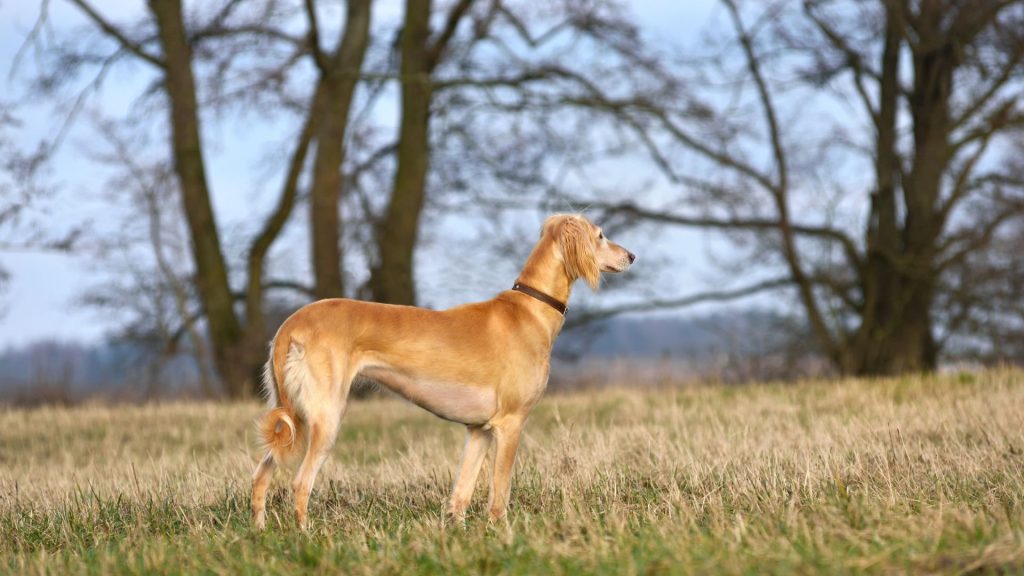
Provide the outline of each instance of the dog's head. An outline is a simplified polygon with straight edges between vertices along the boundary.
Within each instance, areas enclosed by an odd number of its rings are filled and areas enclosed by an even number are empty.
[[[601,272],[617,273],[626,271],[635,259],[635,255],[623,247],[607,239],[601,229],[581,215],[562,215],[550,216],[544,223],[541,236],[551,235],[570,281],[583,278],[592,289],[597,289]]]

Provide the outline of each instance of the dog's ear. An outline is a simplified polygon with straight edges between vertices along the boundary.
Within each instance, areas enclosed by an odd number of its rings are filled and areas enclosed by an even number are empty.
[[[574,280],[578,278],[584,279],[593,290],[597,290],[600,279],[600,270],[595,251],[594,240],[591,236],[588,224],[576,218],[567,218],[563,221],[559,237],[559,243],[563,258],[566,271],[570,278]]]

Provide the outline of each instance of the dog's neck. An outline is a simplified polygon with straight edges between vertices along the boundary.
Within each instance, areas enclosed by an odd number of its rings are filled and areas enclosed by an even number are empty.
[[[516,281],[538,290],[563,303],[568,304],[574,279],[567,275],[564,264],[556,252],[557,248],[553,239],[549,236],[545,236],[535,247],[522,270]]]

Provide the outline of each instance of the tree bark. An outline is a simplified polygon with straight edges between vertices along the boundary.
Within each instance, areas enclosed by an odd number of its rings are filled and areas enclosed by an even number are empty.
[[[865,282],[865,309],[848,365],[843,368],[850,372],[869,375],[929,371],[936,367],[937,359],[932,313],[938,274],[935,264],[937,245],[944,226],[939,205],[943,174],[948,170],[951,157],[949,139],[951,127],[950,106],[953,74],[959,63],[956,57],[955,39],[944,35],[941,22],[942,5],[923,2],[914,22],[918,41],[912,45],[914,80],[908,100],[913,127],[914,156],[909,170],[901,184],[904,202],[902,230],[897,223],[895,176],[899,167],[899,157],[895,150],[899,46],[903,44],[902,30],[906,22],[898,3],[887,5],[886,45],[883,54],[876,164],[878,190],[874,198],[867,238],[871,267]]]
[[[375,301],[397,304],[415,304],[414,254],[418,236],[419,221],[424,202],[429,153],[429,117],[432,94],[431,76],[432,66],[428,48],[429,23],[431,11],[431,0],[407,0],[405,17],[401,40],[401,123],[397,155],[397,165],[393,190],[383,222],[378,231],[379,262],[371,272],[370,286]]]
[[[890,352],[887,333],[894,319],[894,297],[900,286],[896,263],[902,250],[897,212],[897,190],[900,159],[896,148],[897,128],[896,124],[899,101],[899,56],[903,41],[901,15],[891,10],[887,12],[879,85],[879,105],[876,123],[875,161],[876,189],[871,198],[870,211],[866,230],[867,262],[862,288],[864,301],[860,324],[849,349],[845,351],[841,367],[844,372],[853,373],[885,372],[892,359],[882,357]]]
[[[252,388],[249,384],[250,372],[242,360],[242,328],[233,306],[233,298],[210,199],[201,145],[200,128],[191,50],[186,36],[180,0],[149,0],[150,9],[155,18],[164,55],[164,82],[170,106],[170,126],[175,168],[181,190],[182,204],[190,232],[191,247],[196,270],[196,282],[205,310],[214,359],[229,396],[242,396]]]
[[[341,247],[342,221],[340,216],[345,137],[347,132],[350,110],[369,39],[371,0],[348,0],[347,5],[347,16],[337,51],[331,58],[319,53],[320,47],[314,45],[318,64],[321,68],[317,91],[323,95],[317,102],[315,138],[317,142],[310,193],[311,201],[311,247],[316,299],[344,296],[343,259]]]

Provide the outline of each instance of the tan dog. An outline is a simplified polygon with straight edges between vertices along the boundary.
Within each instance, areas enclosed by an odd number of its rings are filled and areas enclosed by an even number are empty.
[[[317,474],[335,440],[352,382],[357,375],[371,378],[441,418],[467,425],[468,433],[464,454],[447,510],[449,517],[461,521],[469,504],[490,439],[496,442],[489,508],[491,521],[505,517],[513,465],[525,421],[547,386],[551,349],[562,327],[565,309],[574,281],[581,278],[596,290],[602,272],[623,272],[636,257],[622,247],[607,240],[600,229],[580,215],[556,215],[546,219],[540,237],[513,289],[502,292],[493,299],[441,311],[340,299],[321,300],[301,308],[282,325],[273,341],[264,379],[271,409],[259,426],[268,451],[254,472],[252,510],[255,526],[264,528],[266,494],[275,465],[300,449],[299,436],[305,436],[305,454],[293,484],[298,525],[306,527],[308,499]]]

